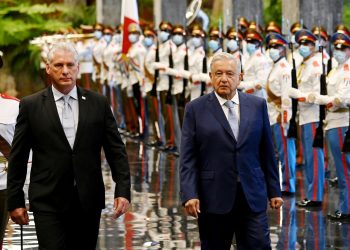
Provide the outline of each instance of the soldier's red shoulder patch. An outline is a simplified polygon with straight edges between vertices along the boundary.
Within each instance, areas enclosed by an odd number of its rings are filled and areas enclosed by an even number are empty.
[[[348,64],[344,64],[344,71],[349,71],[349,65]]]
[[[320,66],[318,62],[317,61],[313,61],[312,65],[315,67],[319,67]]]
[[[280,65],[283,69],[284,68],[286,67],[286,64],[282,62]]]
[[[262,55],[260,52],[256,54],[257,57],[261,57]]]
[[[16,98],[3,93],[2,92],[1,97],[4,99],[9,99],[17,101],[21,101],[20,100]]]

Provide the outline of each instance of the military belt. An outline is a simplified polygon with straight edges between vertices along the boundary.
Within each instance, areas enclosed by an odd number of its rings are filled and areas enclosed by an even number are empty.
[[[0,156],[0,173],[5,172],[7,172],[7,162],[8,162],[6,158],[4,156]]]

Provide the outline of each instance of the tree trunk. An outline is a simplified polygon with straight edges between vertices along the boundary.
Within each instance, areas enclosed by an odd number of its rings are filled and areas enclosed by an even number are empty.
[[[185,0],[176,0],[178,1],[170,0],[162,0],[161,3],[161,19],[169,22],[173,24],[180,24],[184,25],[186,24],[185,15],[187,5],[187,1]],[[160,10],[156,10],[154,11],[158,11]]]
[[[254,21],[258,23],[259,25],[263,25],[263,5],[262,0],[232,0],[233,2],[233,18],[236,19],[241,16],[245,17],[248,21]]]

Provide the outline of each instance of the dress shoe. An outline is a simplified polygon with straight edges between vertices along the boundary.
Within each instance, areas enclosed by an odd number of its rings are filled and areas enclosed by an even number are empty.
[[[282,196],[289,196],[290,197],[295,195],[295,193],[294,192],[286,191],[282,191]]]
[[[336,178],[332,178],[328,180],[331,186],[337,186],[338,184],[338,177],[334,177]]]
[[[322,207],[322,201],[314,201],[306,199],[299,201],[296,203],[297,206],[307,208],[318,208]]]
[[[350,214],[344,214],[339,211],[334,211],[336,212],[332,214],[328,214],[327,217],[332,221],[340,222],[345,223],[350,223]]]

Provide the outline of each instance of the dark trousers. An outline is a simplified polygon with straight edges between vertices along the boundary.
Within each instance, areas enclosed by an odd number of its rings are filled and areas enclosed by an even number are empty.
[[[72,198],[72,202],[69,210],[63,213],[41,212],[34,212],[34,218],[38,241],[40,250],[74,250],[78,249],[95,250],[98,238],[101,210],[91,211],[85,211],[82,207],[80,203],[77,191],[75,190],[74,198]]]
[[[4,190],[0,190],[0,250],[2,245],[5,231],[8,222],[8,218],[7,205],[7,191],[6,189]]]
[[[203,213],[199,215],[198,223],[202,250],[229,250],[234,236],[236,237],[237,249],[252,250],[266,250],[271,249],[268,224],[266,211],[256,213],[250,210],[242,189],[241,184],[237,184],[237,191],[234,206],[230,213],[226,214],[213,214]]]

